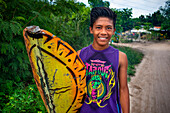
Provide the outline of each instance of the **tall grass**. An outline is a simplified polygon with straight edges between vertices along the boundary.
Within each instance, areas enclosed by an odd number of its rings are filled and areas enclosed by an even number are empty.
[[[144,54],[138,50],[137,49],[133,49],[129,47],[120,46],[110,45],[112,46],[120,51],[124,52],[127,56],[128,60],[128,67],[127,71],[128,77],[128,81],[130,81],[130,76],[134,76],[135,74],[135,65],[139,64],[143,58]]]

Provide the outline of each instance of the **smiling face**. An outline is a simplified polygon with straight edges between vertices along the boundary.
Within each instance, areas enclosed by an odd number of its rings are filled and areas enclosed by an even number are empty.
[[[106,17],[99,17],[95,22],[93,25],[93,29],[91,26],[90,29],[90,33],[93,34],[94,38],[93,43],[92,45],[94,49],[98,50],[102,50],[106,49],[109,45],[109,42],[111,38],[115,31],[115,29],[113,25],[113,20],[110,19]]]

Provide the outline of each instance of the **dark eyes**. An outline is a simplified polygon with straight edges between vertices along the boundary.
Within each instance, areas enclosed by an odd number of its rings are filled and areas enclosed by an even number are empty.
[[[101,29],[101,27],[96,27],[96,29]]]
[[[110,29],[109,30],[113,28],[109,27],[106,29]]]
[[[106,30],[111,30],[113,28],[111,27],[106,27]],[[102,27],[96,27],[96,29],[102,29]]]

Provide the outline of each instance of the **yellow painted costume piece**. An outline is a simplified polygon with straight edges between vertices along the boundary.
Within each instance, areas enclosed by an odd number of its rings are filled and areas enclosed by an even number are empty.
[[[45,30],[41,29],[37,26],[29,26],[31,27],[27,27],[23,30],[23,34],[27,51],[31,65],[33,73],[34,78],[38,89],[45,105],[48,112],[51,113],[74,113],[79,112],[80,108],[84,102],[85,97],[86,93],[86,84],[85,71],[85,67],[83,63],[74,49],[67,43],[63,41],[49,32]]]

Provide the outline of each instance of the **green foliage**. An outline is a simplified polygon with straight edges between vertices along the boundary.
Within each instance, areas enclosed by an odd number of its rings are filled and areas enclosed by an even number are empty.
[[[169,35],[170,27],[170,2],[169,0],[165,2],[165,6],[161,6],[159,9],[159,10],[156,11],[152,14],[146,15],[146,17],[143,15],[139,16],[139,18],[135,18],[131,20],[133,20],[133,26],[136,27],[134,26],[139,26],[144,25],[144,29],[149,30],[149,28],[152,28],[154,26],[161,26],[161,30],[169,31],[168,32]],[[164,35],[166,35],[165,33]]]
[[[138,30],[142,27],[139,26],[135,26],[134,28]]]
[[[93,7],[109,7],[110,5],[111,4],[107,1],[99,0],[88,0],[88,3]]]
[[[168,1],[170,0],[166,1],[166,3],[164,7],[160,7],[161,14],[164,16],[164,20],[162,24],[161,23],[161,28],[165,30],[170,31],[170,1]],[[170,39],[170,36],[169,37]]]
[[[131,9],[125,8],[121,10],[119,9],[111,9],[116,12],[117,16],[116,25],[116,30],[117,32],[121,32],[132,29],[133,27],[133,22],[131,18],[132,16],[132,7]]]
[[[145,26],[144,27],[145,30],[148,30],[153,27],[152,23],[148,22],[144,23]]]
[[[134,76],[135,74],[135,70],[134,65],[129,65],[127,70],[127,74],[130,76]]]
[[[31,85],[30,83],[27,87],[24,87],[24,84],[20,83],[17,89],[14,90],[12,95],[5,95],[5,99],[6,97],[9,101],[5,104],[4,105],[4,109],[3,107],[2,112],[10,112],[14,113],[13,112],[17,113],[24,112],[35,112],[39,111],[40,113],[40,111],[45,113],[46,111],[45,107],[41,98],[39,92],[37,92],[37,88],[35,84]]]
[[[160,10],[157,11],[152,14],[152,22],[154,26],[161,26],[161,25],[165,20],[165,19],[161,13],[160,14]]]
[[[128,83],[129,81],[130,83],[131,79],[128,75],[127,80]]]
[[[128,67],[127,74],[130,76],[134,76],[135,72],[135,65],[139,64],[141,61],[144,55],[143,53],[135,49],[130,48],[128,47],[118,46],[112,45],[113,47],[118,49],[126,54],[128,59]]]
[[[58,36],[70,44],[75,50],[79,50],[80,49],[84,46],[86,46],[86,44],[90,44],[90,40],[91,42],[89,35],[89,28],[88,30],[89,24],[89,20],[90,22],[89,18],[90,8],[86,8],[85,6],[82,6],[78,9],[80,10],[76,13],[73,12],[71,16],[70,14],[70,18],[67,23],[64,24],[64,26],[60,26],[64,28],[61,28],[66,30],[62,31],[60,36]],[[81,42],[81,46],[80,44]],[[71,38],[68,38],[69,37]]]
[[[170,38],[170,33],[169,35],[170,31],[170,2],[169,0],[165,2],[165,6],[162,6],[158,9],[160,10],[155,11],[153,14],[145,15],[147,16],[142,15],[138,17],[140,18],[134,18],[132,19],[133,27],[135,28],[136,26],[140,26],[144,28],[145,30],[149,30],[149,29],[154,27],[155,26],[161,26],[161,30],[159,31],[154,31],[157,33],[153,33],[150,35],[151,34],[147,34],[147,40],[154,40],[158,39],[161,40],[167,38],[167,39]],[[162,34],[161,35],[161,36],[158,35]]]
[[[161,14],[160,10],[158,10],[152,14],[146,15],[146,17],[143,15],[139,16],[139,18],[137,19],[133,19],[134,21],[138,20],[136,21],[140,24],[134,26],[145,25],[145,26],[148,25],[148,24],[145,23],[149,23],[149,24],[150,27],[155,26],[161,26],[161,24],[165,21],[165,17]]]
[[[63,40],[69,43],[74,49],[78,50],[87,45],[91,44],[91,39],[88,27],[89,27],[89,18],[90,8],[81,3],[76,3],[72,0],[58,0],[54,3],[49,3],[48,0],[44,1],[38,0],[0,0],[0,37],[1,35],[0,42],[1,40],[0,47],[0,71],[1,75],[0,80],[1,87],[0,98],[0,112],[26,112],[31,111],[29,112],[45,111],[44,104],[43,104],[38,91],[35,85],[32,81],[33,76],[29,60],[27,54],[22,33],[23,29],[27,26],[34,25],[40,26],[40,28],[45,29],[49,31]],[[34,90],[30,90],[30,87],[33,87]]]

